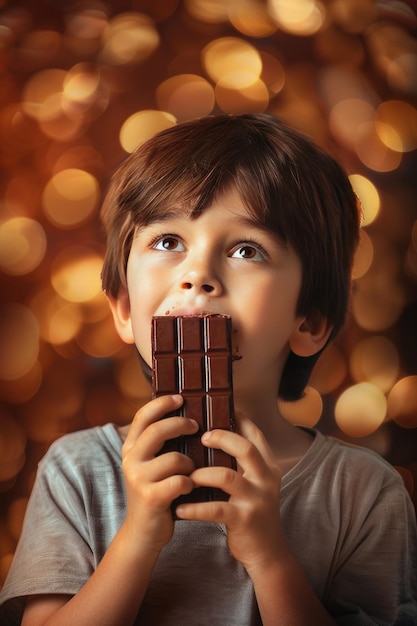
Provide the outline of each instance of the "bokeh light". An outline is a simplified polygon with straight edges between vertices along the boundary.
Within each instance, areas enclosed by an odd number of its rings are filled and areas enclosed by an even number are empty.
[[[214,90],[212,86],[207,80],[200,76],[192,74],[183,74],[169,78],[159,85],[156,92],[156,96],[158,105],[161,110],[169,112],[179,121],[210,114],[214,110],[215,102]]]
[[[360,239],[358,247],[356,252],[355,257],[353,272],[353,278],[357,279],[366,274],[370,268],[373,260],[374,252],[373,247],[372,240],[369,236],[366,231],[362,229],[360,235]]]
[[[388,397],[388,412],[390,417],[403,427],[408,428],[417,428],[417,375],[405,377],[399,380],[392,389]]]
[[[234,3],[230,3],[228,16],[230,21],[237,30],[243,34],[252,37],[266,37],[273,34],[277,30],[277,26],[264,5],[253,1],[246,0],[245,2]]]
[[[369,179],[362,175],[358,174],[353,174],[349,176],[351,184],[360,201],[362,212],[362,226],[366,226],[372,223],[376,218],[380,209],[380,198],[376,187]]]
[[[399,372],[399,355],[393,343],[387,338],[383,336],[372,336],[362,340],[352,349],[350,360],[350,369],[352,377],[355,381],[366,381],[374,384],[384,392],[389,391],[397,379]]]
[[[122,363],[118,366],[117,380],[119,388],[124,396],[137,402],[141,400],[149,395],[149,389],[143,385],[144,378],[137,355],[133,354]],[[137,383],[142,380],[142,385]]]
[[[60,69],[47,69],[34,74],[29,78],[25,85],[22,96],[22,107],[24,112],[39,121],[53,117],[59,108],[64,87],[65,79],[67,75],[67,71]]]
[[[126,152],[132,152],[139,145],[156,133],[166,129],[176,124],[177,120],[173,115],[167,112],[152,110],[145,110],[134,113],[124,122],[120,131],[120,144]]]
[[[295,35],[311,35],[316,33],[321,27],[325,20],[326,12],[323,4],[316,0],[300,0],[296,3],[289,0],[269,0],[268,7],[272,16],[276,21],[280,28]]]
[[[0,343],[1,347],[0,358],[0,379],[7,380],[14,380],[23,376],[35,365],[39,352],[39,327],[36,319],[30,310],[22,304],[16,303],[9,303],[3,307],[0,320]]]
[[[387,138],[392,136],[387,125],[383,126],[372,121],[362,123],[357,130],[355,144],[355,149],[359,158],[365,166],[377,172],[389,172],[398,168],[402,159],[402,153],[398,150],[399,144],[399,139],[396,149],[391,149],[388,145]]]
[[[82,317],[79,305],[75,303],[70,303],[62,297],[56,293],[54,289],[48,287],[38,291],[29,302],[30,309],[36,317],[39,326],[39,330],[41,338],[53,345],[64,343],[74,338],[80,329],[82,322]]]
[[[73,228],[89,218],[93,213],[97,205],[100,191],[97,181],[93,175],[80,169],[71,168],[62,171],[54,175],[45,187],[42,200],[44,212],[48,219],[56,226],[63,228]]]
[[[347,147],[356,151],[357,143],[357,139],[360,129],[367,123],[371,123],[375,114],[373,106],[365,100],[357,98],[346,98],[334,104],[329,117],[330,128],[337,139]]]
[[[153,53],[159,45],[160,37],[152,18],[145,14],[134,12],[128,12],[117,15],[110,20],[103,30],[103,45],[101,53],[101,60],[107,63],[116,65],[135,64],[143,61]]]
[[[241,86],[237,89],[233,89],[228,86],[228,79],[225,83],[221,78],[216,86],[215,93],[217,103],[221,110],[227,113],[234,113],[255,112],[264,111],[267,107],[269,99],[269,94],[266,86],[259,78],[246,87]]]
[[[43,378],[43,370],[39,360],[36,360],[33,366],[22,375],[14,379],[0,379],[0,394],[3,402],[8,403],[11,405],[21,405],[30,401],[36,394],[39,390],[41,386]]]
[[[222,0],[185,0],[185,5],[188,13],[193,17],[202,22],[212,24],[220,23],[227,20],[228,16],[228,8],[229,2]]]
[[[15,217],[0,223],[0,268],[5,272],[12,275],[23,275],[28,273],[35,269],[42,261],[46,252],[47,246],[46,236],[43,228],[37,221],[26,217]]]
[[[250,87],[259,79],[262,69],[262,61],[259,53],[254,46],[242,39],[234,37],[227,37],[213,41],[204,48],[202,52],[202,57],[205,69],[212,80],[217,84],[221,84],[222,87],[232,89],[244,89]]]
[[[368,382],[362,382],[347,388],[338,398],[335,408],[335,418],[338,425],[344,433],[352,437],[364,437],[376,431],[383,422],[385,418],[387,409],[387,401],[382,391],[375,385]]]
[[[401,152],[408,152],[417,149],[417,109],[410,104],[406,102],[394,100],[390,100],[381,103],[376,113],[376,121],[383,125],[379,133],[383,142],[391,149]],[[391,129],[391,134],[388,130]]]
[[[82,332],[78,335],[76,341],[84,353],[96,358],[105,358],[117,354],[121,348],[121,341],[115,331],[112,319],[108,315],[104,319],[84,327]],[[138,388],[137,380],[134,387]]]
[[[322,413],[323,405],[322,397],[318,391],[311,386],[307,386],[303,397],[295,402],[285,402],[279,399],[278,404],[281,415],[290,423],[294,425],[303,426],[313,428],[319,421]]]
[[[63,96],[62,109],[71,117],[82,116],[82,120],[91,119],[103,113],[107,107],[109,102],[109,90],[105,85],[99,69],[95,64],[81,63],[75,65],[70,69],[65,78],[63,88]]]
[[[102,45],[102,39],[104,31],[108,23],[108,16],[106,8],[104,4],[98,2],[96,3],[85,3],[77,5],[72,11],[67,13],[66,18],[66,26],[64,34],[65,43],[67,48],[78,55],[83,54],[87,56],[93,55],[99,53]]]
[[[97,253],[85,246],[77,246],[75,245],[67,248],[57,255],[51,265],[51,283],[55,290],[61,297],[70,302],[81,303],[86,302],[93,299],[101,293],[101,289],[100,274],[103,260]]]
[[[405,305],[405,294],[399,285],[388,278],[377,281],[373,275],[369,273],[357,280],[357,288],[353,296],[352,303],[352,311],[358,326],[365,330],[378,332],[387,330],[395,324],[400,317]]]
[[[345,356],[338,346],[334,344],[330,344],[320,357],[312,373],[310,381],[312,386],[316,389],[323,395],[333,393],[342,384],[346,377],[348,368]]]

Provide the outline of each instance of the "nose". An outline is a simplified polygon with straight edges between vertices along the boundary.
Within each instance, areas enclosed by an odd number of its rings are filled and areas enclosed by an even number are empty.
[[[223,289],[223,286],[214,269],[209,268],[207,264],[201,263],[197,265],[195,264],[191,267],[182,275],[180,285],[182,290],[194,290],[198,294],[209,294],[212,296],[217,296],[221,294]]]
[[[182,288],[186,290],[190,290],[194,288],[199,288],[198,283],[194,282],[194,283],[186,281],[182,283]],[[201,290],[207,293],[212,293],[215,289],[214,285],[206,283],[204,283],[200,286]]]

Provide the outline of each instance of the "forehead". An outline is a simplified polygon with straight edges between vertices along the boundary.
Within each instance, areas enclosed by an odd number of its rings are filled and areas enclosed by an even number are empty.
[[[235,186],[231,186],[224,191],[217,193],[212,200],[204,204],[197,199],[193,202],[189,201],[182,201],[177,198],[170,198],[169,189],[165,200],[157,204],[149,214],[146,224],[150,224],[156,222],[165,222],[180,219],[198,220],[201,216],[206,214],[215,210],[220,213],[223,213],[225,218],[241,223],[241,224],[260,228],[268,230],[256,217],[251,209],[243,200]]]
[[[228,236],[236,233],[237,236],[256,237],[262,236],[281,249],[286,249],[290,247],[285,239],[267,225],[262,222],[243,200],[235,186],[230,188],[216,197],[213,202],[197,212],[188,205],[180,203],[176,205],[170,204],[153,213],[152,218],[148,220],[146,224],[137,224],[136,233],[140,233],[144,228],[163,225],[169,230],[175,231],[188,223],[195,224],[208,231],[214,230]]]

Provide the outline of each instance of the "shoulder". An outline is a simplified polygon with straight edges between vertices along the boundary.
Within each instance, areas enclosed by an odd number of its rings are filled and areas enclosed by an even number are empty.
[[[376,472],[386,480],[401,481],[401,477],[394,467],[378,453],[368,448],[354,443],[346,442],[331,436],[324,435],[318,431],[314,431],[315,437],[315,441],[311,447],[310,452],[318,465],[336,465],[342,471],[348,471],[357,474],[370,473],[372,474]]]
[[[336,465],[341,473],[345,473],[356,479],[362,478],[363,480],[376,479],[381,483],[403,484],[402,478],[393,466],[378,453],[368,448],[358,445],[352,443],[348,443],[332,437],[321,435],[323,450],[329,463]]]
[[[388,510],[394,512],[404,510],[406,518],[411,516],[411,501],[402,477],[396,469],[377,452],[364,447],[319,434],[317,442],[317,454],[313,464],[314,469],[313,474],[316,485],[329,494],[326,498],[331,505],[337,499],[345,511],[349,511],[353,514],[366,517],[371,510],[381,510],[389,518]]]
[[[312,445],[300,463],[287,476],[287,480],[283,484],[293,489],[297,486],[301,489],[306,488],[317,493],[321,493],[323,498],[334,503],[334,499],[360,503],[365,507],[384,498],[405,499],[408,495],[402,478],[395,468],[377,453],[369,449],[324,435],[318,431],[313,431],[315,436]]]
[[[89,453],[93,453],[106,449],[115,453],[120,452],[122,442],[114,425],[109,423],[105,425],[78,431],[63,435],[54,441],[51,445],[47,453],[48,455],[53,456],[64,454],[72,457],[83,456]]]
[[[111,511],[122,510],[124,505],[124,483],[121,465],[121,442],[115,425],[109,424],[104,426],[76,432],[62,436],[53,443],[39,464],[33,489],[31,494],[29,510],[36,519],[58,519],[59,528],[73,524],[70,520],[78,519],[79,523],[84,526],[84,532],[86,537],[91,533],[91,523],[86,518],[100,516],[109,520],[109,524],[112,528]]]
[[[89,473],[89,469],[95,473],[104,466],[120,465],[122,443],[116,428],[112,423],[104,426],[91,428],[63,435],[52,443],[39,465],[39,472],[47,474],[58,471],[64,474],[74,474],[82,468],[83,473]]]

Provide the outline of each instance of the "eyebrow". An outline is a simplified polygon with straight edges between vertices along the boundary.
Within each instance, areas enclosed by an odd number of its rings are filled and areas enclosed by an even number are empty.
[[[182,219],[185,217],[192,217],[191,211],[184,208],[185,207],[174,206],[174,208],[155,213],[151,216],[148,217],[150,218],[143,223],[136,224],[139,226],[146,226],[154,224],[159,222],[163,222],[176,219]]]
[[[281,235],[270,228],[266,225],[259,221],[253,218],[244,216],[236,216],[236,221],[243,227],[248,227],[256,229],[264,233],[268,236],[272,238],[276,244],[282,248],[288,249],[288,243],[286,239]]]

